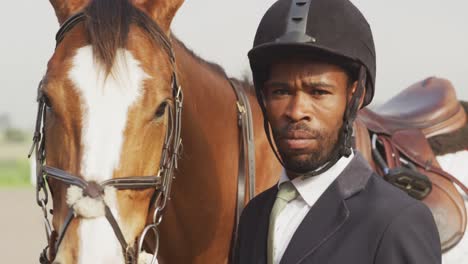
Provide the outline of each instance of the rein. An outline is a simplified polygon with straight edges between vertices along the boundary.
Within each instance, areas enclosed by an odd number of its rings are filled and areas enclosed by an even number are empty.
[[[229,79],[228,80],[236,95],[237,101],[236,103],[238,116],[239,140],[240,145],[238,171],[237,192],[237,197],[235,215],[236,215],[234,229],[232,239],[233,242],[230,249],[231,261],[233,263],[232,256],[236,240],[238,235],[238,226],[240,221],[240,217],[245,205],[246,198],[249,200],[253,199],[255,195],[255,149],[252,112],[249,100],[243,89],[239,85],[235,79]]]
[[[169,105],[169,126],[166,132],[159,169],[157,175],[151,176],[140,176],[116,178],[100,182],[88,181],[57,168],[46,166],[45,131],[46,116],[45,112],[47,99],[42,90],[43,82],[39,82],[37,102],[38,100],[38,107],[36,123],[32,146],[29,155],[35,152],[36,164],[36,201],[43,211],[47,237],[49,243],[40,256],[40,264],[51,264],[57,256],[57,252],[71,222],[75,218],[80,217],[71,205],[64,222],[59,232],[52,230],[47,211],[48,195],[46,184],[50,178],[54,179],[66,184],[77,188],[82,191],[85,196],[100,202],[104,205],[105,216],[112,228],[121,245],[126,264],[133,264],[138,262],[138,255],[142,250],[144,238],[152,231],[156,240],[153,257],[151,263],[156,263],[159,246],[159,232],[158,227],[162,220],[164,209],[170,196],[172,181],[174,177],[174,171],[178,166],[177,162],[181,144],[181,117],[183,101],[183,94],[178,82],[175,69],[175,57],[170,40],[154,21],[153,26],[155,32],[146,31],[152,36],[154,40],[162,44],[170,60],[173,69],[172,78],[172,85],[174,106]],[[155,207],[151,223],[144,228],[135,245],[128,244],[114,216],[105,200],[105,187],[111,187],[117,190],[141,190],[154,189],[154,194],[149,208]],[[67,33],[76,25],[86,19],[86,13],[80,12],[67,19],[56,34],[56,48],[61,42]]]

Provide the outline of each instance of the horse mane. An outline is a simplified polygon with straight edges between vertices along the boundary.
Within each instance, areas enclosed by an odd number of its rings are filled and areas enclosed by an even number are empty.
[[[105,67],[107,75],[109,74],[113,65],[116,55],[118,49],[126,46],[130,25],[133,17],[137,11],[127,0],[92,0],[85,9],[84,12],[86,16],[86,27],[89,39],[91,43],[95,59]]]
[[[187,47],[182,41],[173,34],[173,41],[175,42],[183,48],[188,54],[194,58],[199,62],[207,66],[212,70],[223,76],[227,76],[227,75],[223,67],[216,63],[207,61],[201,57],[192,50]]]
[[[102,64],[105,68],[106,74],[110,74],[118,49],[126,47],[131,24],[137,25],[153,39],[160,42],[164,41],[158,37],[164,33],[154,21],[149,16],[139,9],[131,4],[128,0],[92,0],[84,10],[86,17],[86,28],[96,61]]]
[[[203,58],[197,54],[192,50],[185,45],[180,39],[173,35],[172,34],[173,38],[172,39],[179,45],[191,56],[197,61],[202,64],[206,66],[223,77],[224,78],[229,79],[235,82],[242,87],[247,91],[252,92],[254,92],[253,85],[253,84],[250,78],[251,77],[246,74],[244,74],[241,79],[230,77],[227,74],[224,68],[220,65],[216,63],[208,61]]]
[[[153,33],[158,31],[153,20],[142,11],[135,7],[127,0],[92,0],[84,11],[86,18],[86,27],[95,58],[99,62],[105,67],[106,74],[110,74],[116,55],[118,49],[126,47],[130,26],[134,23],[142,27],[146,32]],[[173,35],[172,40],[176,42],[190,55],[203,65],[205,65],[224,78],[228,78],[224,68],[217,64],[206,60],[202,58],[189,48],[181,41]],[[247,90],[253,92],[252,83],[247,76],[242,79],[231,78]]]
[[[444,155],[450,153],[454,153],[459,151],[468,149],[468,122],[465,126],[451,133],[444,134],[435,136],[428,139],[430,145],[433,150],[435,155]],[[464,109],[467,114],[468,112],[468,101],[460,101],[460,103]]]

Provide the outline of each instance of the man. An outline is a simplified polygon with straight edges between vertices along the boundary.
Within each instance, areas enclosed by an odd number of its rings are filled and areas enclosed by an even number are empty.
[[[265,130],[272,146],[284,168],[279,183],[255,198],[248,204],[241,217],[235,255],[235,263],[266,263],[270,264],[311,263],[329,264],[348,263],[364,264],[368,263],[383,264],[426,264],[441,263],[440,242],[437,229],[432,215],[427,207],[384,181],[374,173],[359,152],[352,149],[352,124],[359,108],[368,105],[373,98],[375,78],[375,52],[371,30],[366,20],[356,7],[347,0],[278,0],[267,12],[260,23],[255,39],[254,46],[249,55],[258,100],[264,112]]]

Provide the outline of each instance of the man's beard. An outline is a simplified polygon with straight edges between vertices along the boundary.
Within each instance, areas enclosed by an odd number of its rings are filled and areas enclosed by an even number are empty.
[[[339,148],[339,135],[341,134],[342,128],[332,130],[330,133],[322,129],[318,130],[311,130],[308,126],[303,123],[297,123],[295,124],[291,124],[282,129],[273,129],[273,134],[276,142],[278,142],[278,138],[284,137],[288,132],[297,131],[307,132],[309,134],[316,140],[317,144],[313,149],[306,153],[296,153],[282,149],[277,145],[279,153],[280,154],[286,169],[298,173],[305,173],[317,170],[326,164],[336,153]]]

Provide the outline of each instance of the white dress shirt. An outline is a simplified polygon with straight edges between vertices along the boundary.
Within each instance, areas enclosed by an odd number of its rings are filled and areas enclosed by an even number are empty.
[[[296,230],[311,208],[325,191],[340,174],[350,162],[354,155],[352,154],[349,158],[343,157],[334,165],[329,169],[323,173],[313,177],[297,177],[292,182],[299,194],[297,198],[288,203],[284,209],[280,213],[277,217],[275,223],[274,250],[273,263],[275,264],[279,263]],[[284,168],[278,184],[278,186],[282,183],[290,180],[286,174]]]

